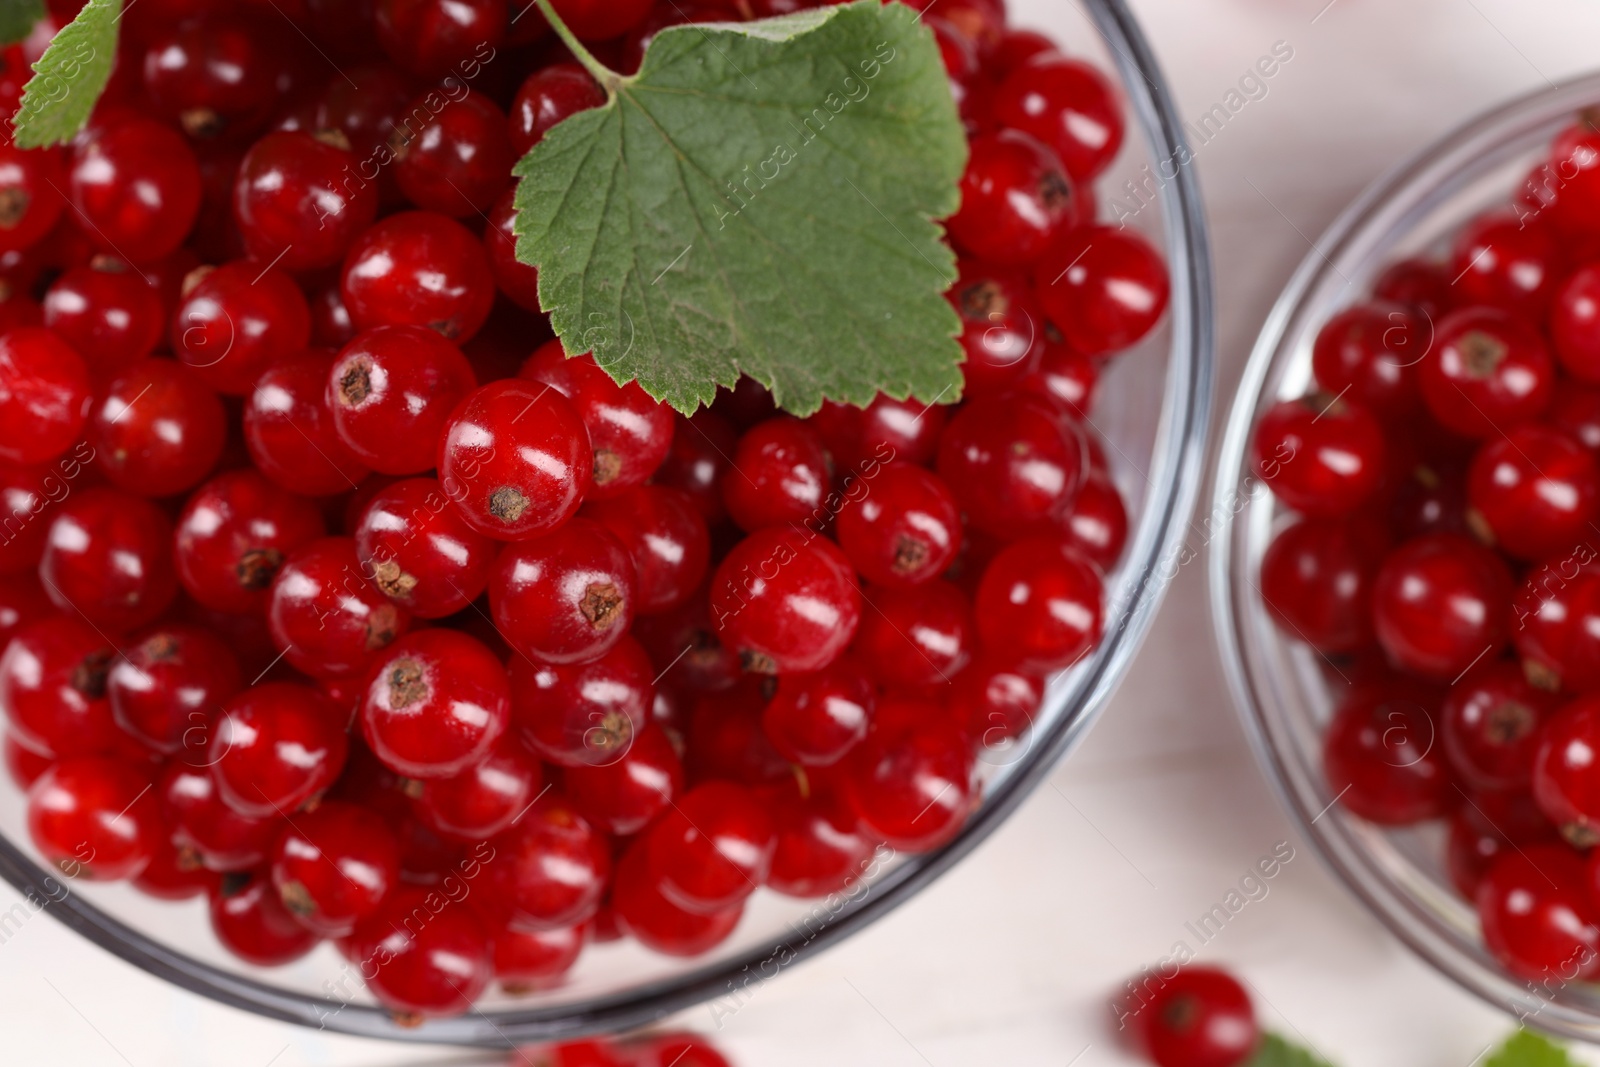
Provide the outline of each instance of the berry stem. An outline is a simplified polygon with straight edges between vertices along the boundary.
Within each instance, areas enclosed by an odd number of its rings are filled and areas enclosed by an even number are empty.
[[[609,100],[615,99],[618,87],[626,80],[624,76],[612,70],[599,61],[578,39],[555,12],[549,0],[535,0],[540,10],[556,33],[577,59],[601,85],[606,90]]]

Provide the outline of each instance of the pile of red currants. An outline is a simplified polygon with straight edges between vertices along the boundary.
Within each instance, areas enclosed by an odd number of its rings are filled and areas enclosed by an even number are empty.
[[[1318,391],[1271,407],[1255,430],[1255,470],[1281,502],[1300,515],[1280,529],[1261,562],[1260,591],[1283,630],[1319,650],[1346,687],[1323,741],[1329,795],[1366,820],[1391,826],[1448,818],[1448,871],[1458,890],[1476,904],[1486,945],[1505,966],[1522,977],[1557,982],[1600,978],[1600,701],[1600,276],[1600,131],[1586,114],[1562,132],[1506,208],[1475,217],[1458,233],[1442,261],[1398,261],[1377,279],[1370,299],[1338,313],[1321,328],[1311,356]]]
[[[660,953],[698,955],[727,938],[757,886],[804,898],[842,890],[888,850],[919,853],[951,841],[978,800],[977,755],[1027,729],[1049,675],[1088,655],[1101,638],[1104,574],[1121,555],[1128,517],[1086,420],[1099,367],[1152,330],[1168,302],[1160,257],[1135,233],[1095,224],[1090,183],[1118,151],[1124,129],[1115,92],[1099,72],[1033,33],[1006,29],[1001,0],[943,0],[931,15],[973,149],[951,238],[966,258],[951,298],[965,321],[967,399],[939,407],[889,398],[794,419],[750,380],[686,419],[554,341],[512,237],[512,163],[557,122],[606,98],[534,11],[500,0],[145,0],[128,8],[114,79],[84,132],[62,150],[0,149],[0,692],[8,769],[26,787],[33,845],[65,874],[131,883],[158,898],[207,897],[217,939],[252,965],[283,965],[330,939],[385,1007],[406,1020],[465,1011],[492,980],[514,991],[558,983],[587,943],[629,936]],[[809,4],[557,1],[555,7],[606,62],[628,70],[654,32],[677,21],[744,18]],[[12,109],[25,64],[49,38],[49,25],[4,55],[0,105]]]

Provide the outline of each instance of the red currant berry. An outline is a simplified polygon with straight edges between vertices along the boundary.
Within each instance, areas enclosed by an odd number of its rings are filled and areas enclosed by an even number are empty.
[[[619,387],[589,354],[567,358],[559,340],[544,344],[524,365],[519,377],[544,383],[568,398],[585,425],[593,452],[593,488],[589,494],[599,500],[644,483],[662,465],[670,449],[674,430],[671,408],[650,398],[635,381]]]
[[[487,647],[469,635],[448,629],[424,629],[397,641],[375,667],[359,711],[362,733],[372,751],[386,766],[407,777],[426,779],[452,777],[485,760],[509,725],[511,712],[509,684],[504,666]]]
[[[1035,721],[1043,700],[1046,684],[1042,673],[1018,667],[1010,655],[989,652],[982,655],[955,676],[950,690],[949,705],[952,719],[978,745],[985,748],[998,747],[1024,734]]]
[[[975,527],[1000,538],[1013,539],[1066,513],[1085,475],[1086,457],[1077,428],[1066,423],[1051,402],[1035,395],[1013,392],[980,396],[962,407],[946,428],[939,444],[938,473]]]
[[[1539,746],[1541,727],[1555,707],[1556,697],[1529,684],[1518,663],[1505,661],[1479,664],[1453,686],[1442,707],[1441,737],[1452,769],[1465,782],[1477,789],[1526,789],[1530,783],[1533,760]]]
[[[1116,91],[1104,75],[1090,64],[1055,52],[1045,52],[1033,57],[1012,71],[996,89],[989,104],[995,121],[999,126],[1027,132],[1054,150],[1073,180],[1086,183],[1107,167],[1120,148],[1125,130]]]
[[[143,64],[143,87],[158,117],[175,124],[196,140],[224,139],[238,141],[266,125],[286,91],[293,87],[289,48],[294,45],[279,31],[281,24],[248,16],[246,12],[229,11],[227,17],[203,17],[166,25],[148,42]]]
[[[695,956],[705,953],[728,937],[742,917],[743,901],[721,912],[706,914],[686,911],[667,899],[650,877],[647,842],[639,841],[627,850],[619,864],[612,902],[620,927],[647,948],[666,955]]]
[[[910,400],[897,400],[881,394],[864,409],[825,401],[822,410],[811,418],[840,471],[865,471],[874,463],[883,463],[895,460],[926,465],[934,459],[949,416],[950,408],[923,404]]]
[[[91,408],[91,390],[87,368],[78,354],[48,329],[33,327],[12,330],[0,336],[0,461],[25,466],[42,464],[66,452],[79,438]]]
[[[1040,537],[1016,542],[1000,551],[986,567],[974,600],[976,626],[985,648],[1012,652],[1023,666],[1039,670],[1055,670],[1075,663],[1099,643],[1102,623],[1102,580],[1097,570],[1058,538]]]
[[[533,930],[563,929],[590,920],[598,909],[611,873],[610,847],[604,837],[562,797],[553,795],[541,798],[513,826],[494,841],[495,865],[490,871],[491,891],[510,907],[511,922],[515,927]]]
[[[511,664],[513,711],[519,736],[525,746],[547,761],[570,767],[604,765],[622,758],[651,717],[656,671],[640,644],[629,636],[595,661],[567,666],[534,663],[518,656]]]
[[[365,331],[343,349],[328,370],[325,402],[332,413],[336,433],[363,463],[385,474],[414,474],[433,467],[437,442],[454,405],[474,389],[477,380],[469,362],[457,346],[430,330],[415,326],[387,326]]]
[[[136,768],[105,758],[85,757],[59,762],[29,788],[27,818],[30,838],[46,860],[70,877],[109,881],[134,877],[148,864],[161,835],[161,823],[149,782]]]
[[[780,416],[755,425],[740,438],[732,457],[733,469],[722,481],[723,501],[732,519],[748,532],[771,526],[797,524],[827,513],[824,504],[830,481],[826,454],[821,439],[805,422],[789,416]]]
[[[517,380],[502,380],[485,385],[463,399],[451,412],[437,441],[437,467],[444,490],[466,522],[480,533],[499,540],[522,540],[555,531],[575,514],[591,484],[594,459],[586,428],[571,402],[553,387]]]
[[[468,88],[466,94],[446,99],[441,108],[428,106],[440,97],[432,90],[410,102],[407,123],[396,128],[390,142],[394,150],[395,177],[403,193],[416,207],[458,218],[478,218],[491,207],[510,183],[514,159],[506,115],[489,98]],[[410,119],[423,116],[423,122],[414,129]]]
[[[1374,299],[1408,306],[1429,321],[1435,321],[1460,303],[1450,284],[1451,277],[1442,266],[1424,260],[1413,259],[1399,261],[1389,266],[1373,284]]]
[[[60,759],[104,754],[116,748],[120,732],[114,724],[106,694],[108,673],[114,653],[104,638],[77,616],[53,615],[24,627],[11,639],[0,656],[0,703],[18,740],[43,756]]]
[[[35,245],[55,227],[66,205],[62,191],[66,182],[66,173],[60,152],[54,148],[27,150],[19,148],[8,142],[0,146],[0,251],[23,250]]]
[[[568,768],[564,774],[564,785],[573,807],[598,829],[616,836],[637,834],[656,818],[682,789],[684,776],[681,760],[664,730],[652,724],[637,732],[632,746],[620,760],[604,765]]]
[[[1372,596],[1375,635],[1391,662],[1403,670],[1433,680],[1449,682],[1483,656],[1491,655],[1508,640],[1510,628],[1511,576],[1497,555],[1456,534],[1431,534],[1408,541],[1389,554],[1375,579]]]
[[[309,344],[311,328],[310,312],[304,296],[291,277],[274,267],[263,268],[252,261],[236,261],[216,268],[200,267],[184,280],[184,297],[172,318],[170,338],[173,353],[210,387],[230,396],[248,396],[261,373],[278,359],[300,352]]]
[[[332,355],[315,349],[279,359],[261,374],[245,404],[243,416],[244,437],[251,459],[258,470],[284,489],[308,496],[326,496],[353,489],[369,472],[336,431],[332,411],[325,396]]]
[[[774,825],[764,803],[753,791],[730,782],[716,781],[701,784],[683,795],[651,830],[645,844],[648,875],[668,901],[685,910],[699,914],[716,914],[743,901],[765,881],[775,845]]]
[[[105,685],[116,724],[149,748],[169,754],[181,751],[197,732],[203,731],[213,712],[241,688],[240,670],[231,650],[217,636],[192,626],[162,626],[141,634],[111,666]]]
[[[349,70],[349,79],[338,77],[331,79],[316,103],[316,114],[305,128],[315,135],[324,136],[336,132],[344,137],[351,151],[359,158],[358,173],[361,178],[372,181],[372,173],[395,127],[404,121],[406,106],[412,95],[411,84],[406,75],[387,62],[373,62]],[[385,185],[391,176],[384,174],[377,178],[384,196],[391,200],[398,199]],[[345,0],[312,0],[352,8]],[[372,6],[367,0],[361,0],[362,6]]]
[[[172,525],[158,508],[146,500],[105,488],[88,488],[61,503],[48,531],[39,574],[50,596],[63,611],[80,611],[92,625],[123,632],[153,622],[170,604],[178,589],[172,554]]]
[[[775,846],[766,884],[773,890],[791,897],[814,898],[845,890],[865,875],[874,860],[875,844],[859,826],[854,812],[835,795],[815,792],[803,799],[793,785],[772,791],[770,806],[775,832]]]
[[[1594,697],[1582,697],[1567,704],[1546,721],[1533,764],[1532,784],[1534,798],[1544,813],[1573,846],[1586,849],[1600,842],[1600,790],[1592,772],[1592,755],[1600,741],[1600,704]]]
[[[974,767],[969,745],[957,730],[923,725],[916,728],[878,728],[851,753],[843,782],[844,794],[866,830],[898,851],[915,854],[930,851],[950,841],[964,824],[978,795],[972,778]],[[933,711],[919,701],[906,698],[890,698],[880,702],[879,721],[929,724]]]
[[[861,619],[861,596],[847,558],[834,543],[823,538],[806,536],[786,526],[760,529],[739,543],[718,566],[711,583],[711,609],[723,641],[738,651],[747,670],[764,673],[819,670],[833,662],[854,637]]]
[[[542,774],[538,760],[513,741],[503,741],[484,761],[452,777],[423,782],[416,800],[416,813],[433,830],[449,837],[470,841],[483,841],[504,831],[524,812],[539,793]]]
[[[1235,1067],[1250,1058],[1261,1038],[1249,997],[1237,980],[1219,969],[1201,966],[1182,967],[1173,978],[1161,977],[1158,988],[1147,998],[1141,998],[1132,1030],[1145,1055],[1159,1067]]]
[[[654,484],[676,488],[688,494],[709,526],[714,526],[727,517],[721,496],[722,479],[731,465],[730,457],[735,448],[737,436],[732,426],[720,416],[702,408],[692,417],[674,416],[674,435],[668,456],[655,475]]]
[[[1583,382],[1600,384],[1600,265],[1589,265],[1576,271],[1563,282],[1553,298],[1548,317],[1548,326],[1554,352],[1566,372]]]
[[[870,483],[863,483],[866,491],[858,500],[848,501],[838,516],[838,542],[855,569],[869,581],[893,587],[906,587],[929,582],[953,564],[962,543],[962,524],[954,495],[936,475],[918,466],[896,462],[884,468]]]
[[[1375,302],[1350,307],[1331,318],[1319,331],[1313,349],[1313,371],[1321,389],[1330,394],[1345,395],[1358,404],[1382,416],[1403,416],[1415,411],[1420,404],[1416,369],[1432,340],[1432,323],[1406,305]]]
[[[961,207],[945,224],[956,246],[981,259],[1012,264],[1028,264],[1040,258],[1060,236],[1080,222],[1080,203],[1073,183],[1055,152],[1030,135],[1011,128],[973,138],[965,174],[961,180]]]
[[[380,490],[366,505],[353,532],[364,571],[381,591],[417,618],[442,618],[462,610],[485,591],[494,563],[496,545],[467,525],[434,478],[420,478],[398,481]]]
[[[1485,874],[1499,856],[1532,843],[1557,842],[1558,835],[1527,793],[1508,794],[1510,801],[1495,805],[1491,813],[1487,801],[1502,794],[1488,792],[1469,799],[1451,818],[1446,851],[1446,861],[1453,884],[1469,900],[1474,899]]]
[[[1261,562],[1260,579],[1263,600],[1274,618],[1285,631],[1328,655],[1355,652],[1372,642],[1371,605],[1372,588],[1386,545],[1382,532],[1360,518],[1342,521],[1302,520],[1283,530],[1268,548]]]
[[[624,35],[644,20],[652,6],[651,0],[553,0],[552,5],[556,13],[579,38],[588,41],[610,40]]]
[[[1326,517],[1346,515],[1373,497],[1382,484],[1386,460],[1386,443],[1378,422],[1368,411],[1344,400],[1318,393],[1276,404],[1262,416],[1254,435],[1254,470],[1284,504],[1307,515]]]
[[[710,545],[706,523],[689,495],[679,489],[647,484],[614,496],[586,503],[581,514],[605,527],[623,544],[634,564],[637,582],[636,612],[641,615],[669,611],[685,603],[701,585],[709,567]]]
[[[1060,522],[1061,530],[1069,545],[1085,558],[1105,571],[1111,570],[1121,558],[1128,534],[1129,520],[1121,493],[1107,476],[1091,472],[1082,485],[1068,513]]]
[[[1444,815],[1454,794],[1442,747],[1438,743],[1439,722],[1437,690],[1408,680],[1387,679],[1356,688],[1339,707],[1324,737],[1324,770],[1330,792],[1338,796],[1340,802],[1363,819],[1386,825],[1402,825]]]
[[[1055,244],[1034,266],[1035,291],[1047,317],[1072,349],[1087,355],[1103,355],[1129,348],[1147,335],[1163,315],[1169,299],[1169,280],[1165,266],[1156,250],[1136,232],[1107,226],[1087,225],[1074,230]]]
[[[135,272],[105,257],[98,257],[89,264],[72,268],[52,283],[43,300],[43,323],[82,356],[96,378],[104,378],[119,374],[150,354],[165,333],[165,318],[160,294]]]
[[[741,670],[738,655],[719,641],[711,618],[708,595],[702,591],[683,605],[667,613],[637,618],[633,633],[645,647],[663,678],[670,674],[672,682],[698,692],[718,691],[732,686],[740,678]]]
[[[580,925],[556,930],[528,932],[503,926],[493,933],[493,977],[509,995],[523,995],[558,985],[576,962],[588,940],[588,927]]]
[[[132,881],[133,886],[146,895],[164,901],[179,901],[204,896],[211,892],[218,879],[215,874],[194,863],[191,857],[168,840],[158,838],[149,863]]]
[[[1501,856],[1488,870],[1478,888],[1476,904],[1486,946],[1508,969],[1522,977],[1539,981],[1558,974],[1562,981],[1590,979],[1600,968],[1600,922],[1585,892],[1585,871],[1581,858],[1559,844],[1531,844]]]
[[[1529,572],[1513,601],[1513,638],[1527,677],[1542,689],[1584,692],[1600,685],[1600,575],[1592,568],[1593,554],[1586,547],[1566,558],[1554,560]]]
[[[1424,402],[1436,420],[1448,431],[1480,439],[1497,435],[1514,424],[1538,417],[1548,405],[1554,390],[1555,369],[1544,342],[1536,332],[1502,310],[1474,306],[1452,313],[1438,324],[1433,346],[1417,367]]]
[[[542,310],[538,295],[538,271],[535,266],[521,261],[516,254],[515,224],[517,213],[514,187],[503,194],[489,214],[484,233],[485,250],[499,291],[517,305],[525,310],[536,313]]]
[[[410,616],[366,581],[353,539],[331,537],[310,541],[286,559],[272,582],[266,613],[273,638],[292,667],[314,677],[340,677],[362,674],[372,666],[389,646],[409,628]]]
[[[212,729],[212,742],[218,749],[211,770],[223,800],[239,813],[259,818],[286,815],[311,804],[336,781],[346,759],[348,743],[341,716],[316,689],[291,683],[260,684],[234,697],[224,707]]]
[[[523,82],[512,103],[510,113],[510,134],[512,150],[520,159],[552,128],[578,112],[602,106],[606,103],[606,93],[588,72],[576,62],[553,64],[536,71]]]
[[[360,163],[342,135],[315,136],[306,132],[273,132],[260,139],[243,158],[233,190],[232,215],[250,256],[295,271],[329,267],[341,262],[347,250],[376,217],[379,198],[374,187],[354,174]]]
[[[462,344],[476,335],[488,318],[496,291],[487,255],[477,237],[455,220],[435,213],[414,211],[389,216],[368,229],[354,244],[345,258],[341,283],[344,302],[355,325],[362,330],[388,325],[420,326],[430,328],[449,340]]]
[[[264,861],[284,821],[275,811],[268,817],[246,816],[235,811],[223,799],[207,767],[177,761],[170,763],[157,782],[156,795],[166,825],[171,828],[172,841],[187,858],[186,862],[199,864],[214,872],[246,871]],[[188,759],[197,759],[206,753],[198,743],[190,744]]]
[[[357,923],[375,911],[399,880],[399,846],[393,833],[379,814],[355,805],[335,801],[320,805],[316,810],[299,816],[285,827],[273,850],[270,871],[272,884],[286,909],[309,929],[323,937],[342,937],[352,933]]]
[[[625,637],[632,621],[636,594],[632,561],[623,545],[603,527],[589,519],[574,519],[554,532],[509,546],[501,553],[488,588],[495,623],[515,649],[534,660],[562,664],[587,662],[605,654]]]
[[[966,396],[1010,386],[1037,368],[1043,347],[1044,321],[1024,278],[1008,272],[963,261],[957,283],[946,296],[963,320],[961,341],[966,357],[962,367]]]
[[[875,679],[888,686],[909,688],[946,683],[971,659],[976,641],[971,607],[961,590],[949,582],[935,581],[911,588],[872,587],[862,596],[868,605],[854,645],[855,652],[869,667]]]
[[[215,465],[223,450],[227,429],[222,404],[191,370],[170,359],[147,359],[128,369],[109,385],[90,415],[89,436],[106,477],[117,487],[147,497],[167,497],[196,486]]]
[[[17,574],[9,576],[0,576],[0,651],[23,628],[54,614],[55,609],[35,574]]]
[[[1561,271],[1561,254],[1551,234],[1544,227],[1528,225],[1508,214],[1485,216],[1470,223],[1456,238],[1449,268],[1462,303],[1498,306],[1517,314],[1539,317],[1547,307]]]
[[[76,144],[68,177],[68,192],[83,232],[101,248],[140,264],[162,259],[183,244],[199,212],[202,190],[199,164],[182,135],[162,123],[147,118],[128,116],[92,130]]]
[[[1532,561],[1571,550],[1586,539],[1600,504],[1600,467],[1591,453],[1568,434],[1539,424],[1511,428],[1505,436],[1485,442],[1474,458],[1468,478],[1469,523],[1505,553]]]
[[[220,879],[209,896],[210,916],[213,931],[224,947],[247,963],[263,967],[280,966],[300,958],[315,948],[321,939],[299,921],[285,908],[265,871],[231,873]]]
[[[272,583],[287,555],[324,535],[323,517],[311,502],[274,485],[252,470],[235,470],[216,476],[193,493],[178,519],[173,554],[184,590],[199,603],[218,611],[234,613],[259,612],[266,608]]]
[[[503,0],[379,0],[373,5],[378,42],[397,65],[416,77],[432,82],[454,72],[470,79],[469,68],[476,73],[477,65],[489,61],[505,41],[508,28],[508,4]]]
[[[766,735],[780,756],[806,766],[827,766],[835,764],[866,736],[877,700],[874,689],[862,666],[846,658],[817,673],[789,674],[779,679],[777,691],[762,713],[762,724]]]

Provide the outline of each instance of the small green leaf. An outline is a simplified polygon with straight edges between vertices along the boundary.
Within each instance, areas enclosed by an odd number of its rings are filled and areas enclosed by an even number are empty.
[[[1290,1042],[1278,1035],[1271,1032],[1264,1034],[1260,1045],[1252,1057],[1245,1063],[1244,1067],[1329,1067],[1328,1063],[1315,1052]]]
[[[1534,1032],[1526,1029],[1518,1029],[1484,1062],[1484,1067],[1578,1067],[1577,1062],[1569,1056],[1565,1048]]]
[[[590,351],[617,381],[637,380],[652,395],[685,412],[713,400],[717,384],[732,386],[743,371],[768,386],[784,409],[807,415],[829,399],[865,405],[880,391],[929,403],[957,399],[961,388],[959,320],[941,294],[955,280],[954,260],[935,221],[955,210],[967,146],[933,34],[908,6],[864,0],[759,23],[680,25],[659,32],[633,78],[604,77],[613,93],[607,105],[575,116],[551,130],[517,167],[518,254],[540,268],[540,298],[570,353]]]
[[[26,38],[34,26],[45,14],[45,0],[0,0],[0,46],[7,46],[21,41]]]
[[[25,87],[21,106],[15,118],[15,144],[26,149],[68,142],[85,124],[110,77],[117,46],[122,0],[89,0],[74,20],[58,33],[34,67],[35,73]]]

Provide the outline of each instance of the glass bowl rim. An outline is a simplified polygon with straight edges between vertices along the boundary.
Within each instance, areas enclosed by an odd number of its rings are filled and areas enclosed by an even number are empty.
[[[1314,242],[1269,311],[1252,349],[1227,416],[1217,457],[1211,496],[1212,514],[1228,516],[1228,537],[1209,554],[1208,583],[1213,630],[1230,696],[1258,765],[1303,838],[1326,868],[1397,938],[1441,974],[1498,1009],[1525,1019],[1537,1014],[1539,1028],[1561,1036],[1591,1041],[1600,1039],[1600,1014],[1537,993],[1534,983],[1520,980],[1467,949],[1461,937],[1387,874],[1356,834],[1345,829],[1339,819],[1318,823],[1326,807],[1314,811],[1295,785],[1288,757],[1276,746],[1268,725],[1268,680],[1245,652],[1246,636],[1239,597],[1256,595],[1245,568],[1249,524],[1238,520],[1244,509],[1235,507],[1247,477],[1247,455],[1257,407],[1278,360],[1291,357],[1285,346],[1303,304],[1336,265],[1342,249],[1378,230],[1382,213],[1406,196],[1441,189],[1453,165],[1484,155],[1513,141],[1530,123],[1574,113],[1600,99],[1600,71],[1565,83],[1537,88],[1472,115],[1379,176],[1352,201]]]
[[[1076,695],[1075,706],[1064,709],[1009,776],[999,783],[955,838],[935,852],[909,857],[803,937],[798,931],[721,961],[649,985],[560,1005],[473,1012],[408,1028],[397,1025],[380,1007],[313,997],[230,972],[175,951],[71,893],[10,841],[0,836],[0,877],[78,934],[142,970],[206,998],[275,1020],[348,1035],[420,1043],[498,1048],[637,1028],[728,992],[744,970],[775,959],[783,969],[845,938],[885,915],[949,869],[986,839],[1087,733],[1136,655],[1168,586],[1156,568],[1178,548],[1200,490],[1212,397],[1213,316],[1209,247],[1200,192],[1180,120],[1164,77],[1124,0],[1081,0],[1109,50],[1132,115],[1154,159],[1187,161],[1155,193],[1166,228],[1165,247],[1171,279],[1171,334],[1149,496],[1129,543],[1127,604],[1071,691],[1052,694],[1060,706]]]

